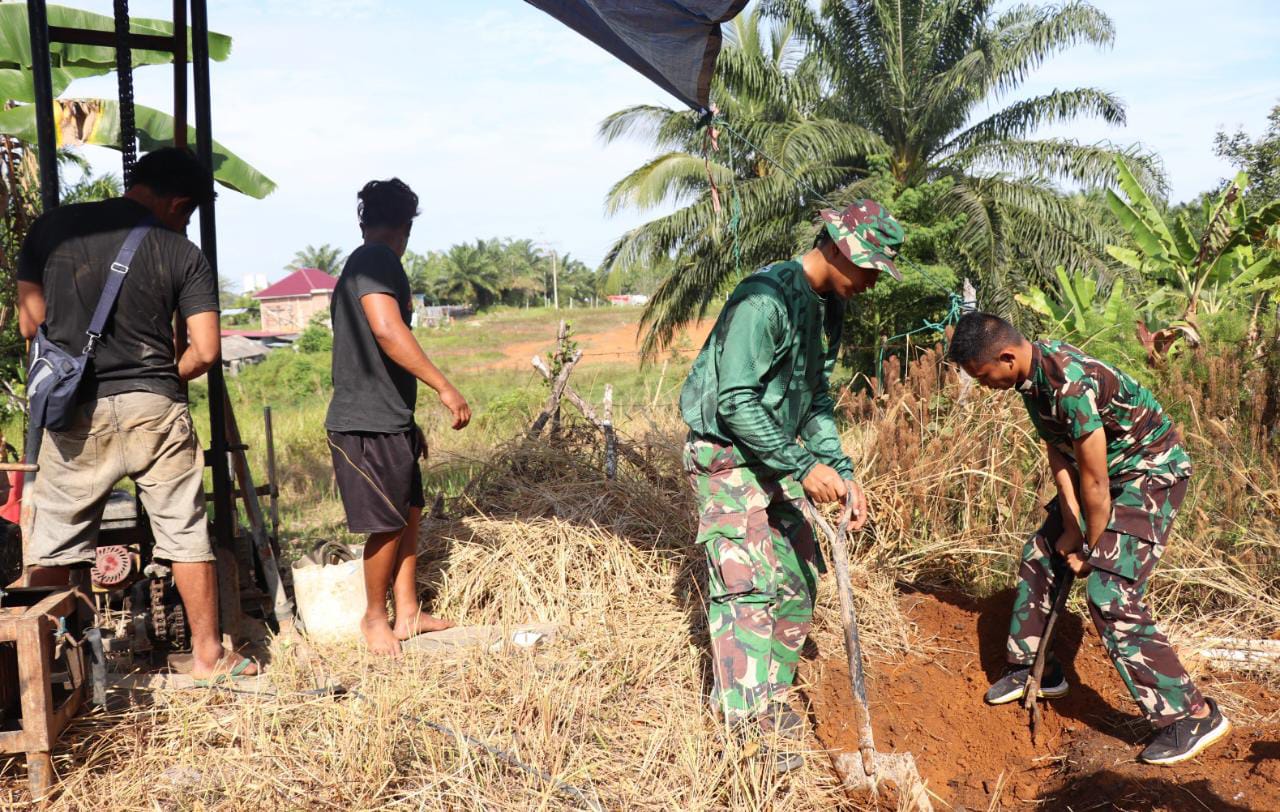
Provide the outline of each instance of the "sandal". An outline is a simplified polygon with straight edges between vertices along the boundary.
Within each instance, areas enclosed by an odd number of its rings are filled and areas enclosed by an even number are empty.
[[[206,679],[194,679],[193,686],[199,688],[209,688],[230,682],[232,683],[258,676],[257,674],[247,674],[243,673],[254,663],[250,658],[245,657],[240,659],[228,672],[218,674]]]

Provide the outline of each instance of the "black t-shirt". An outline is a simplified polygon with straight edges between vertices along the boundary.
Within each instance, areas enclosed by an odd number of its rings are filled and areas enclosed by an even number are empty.
[[[385,244],[366,244],[355,250],[346,262],[335,289],[331,306],[333,332],[332,397],[325,424],[327,430],[348,432],[398,433],[412,429],[417,389],[417,379],[385,355],[374,337],[361,303],[363,297],[372,294],[388,294],[396,299],[406,326],[411,324],[412,304],[409,280],[396,254]]]
[[[130,269],[87,371],[79,395],[82,401],[133,391],[154,392],[178,401],[184,399],[176,365],[173,324],[175,310],[182,318],[219,309],[217,283],[211,267],[198,247],[181,235],[157,224],[146,234],[130,265]],[[22,246],[18,264],[17,279],[42,285],[46,308],[45,326],[48,337],[64,351],[78,356],[87,342],[86,332],[112,264],[129,231],[147,214],[147,208],[129,199],[117,198],[104,201],[63,206],[45,213],[34,222]]]

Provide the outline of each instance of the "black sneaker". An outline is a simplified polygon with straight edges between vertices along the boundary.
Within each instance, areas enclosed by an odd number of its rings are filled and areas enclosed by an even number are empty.
[[[985,701],[993,706],[1020,700],[1025,694],[1025,686],[1031,674],[1031,666],[1010,665],[1003,676],[991,686],[985,695]],[[1060,698],[1067,693],[1069,687],[1061,666],[1056,660],[1050,659],[1045,668],[1037,698]]]
[[[1205,699],[1211,713],[1203,719],[1185,717],[1159,730],[1151,741],[1138,757],[1141,762],[1157,765],[1172,765],[1194,758],[1211,745],[1225,737],[1231,729],[1231,723],[1220,711],[1214,699]]]

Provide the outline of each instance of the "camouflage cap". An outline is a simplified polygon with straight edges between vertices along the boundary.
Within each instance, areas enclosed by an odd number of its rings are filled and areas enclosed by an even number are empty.
[[[903,279],[893,260],[904,238],[904,228],[878,202],[868,199],[858,199],[843,210],[825,209],[820,212],[820,216],[833,240],[849,260],[861,267],[873,267],[888,272],[896,281]]]

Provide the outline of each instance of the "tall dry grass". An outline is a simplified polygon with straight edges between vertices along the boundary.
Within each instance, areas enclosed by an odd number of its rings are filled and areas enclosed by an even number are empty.
[[[897,361],[889,359],[884,387],[848,398],[842,405],[852,425],[847,441],[872,502],[874,524],[863,545],[877,564],[909,582],[949,587],[981,594],[1009,585],[1024,539],[1040,524],[1040,507],[1054,496],[1043,452],[1017,395],[964,385],[934,348],[909,365],[906,378],[896,377]],[[1194,644],[1196,638],[1214,636],[1261,638],[1280,633],[1280,436],[1266,418],[1280,394],[1280,377],[1274,367],[1250,362],[1246,348],[1218,347],[1212,352],[1200,349],[1157,373],[1156,393],[1180,426],[1195,469],[1187,497],[1148,593],[1157,613],[1179,643]]]

